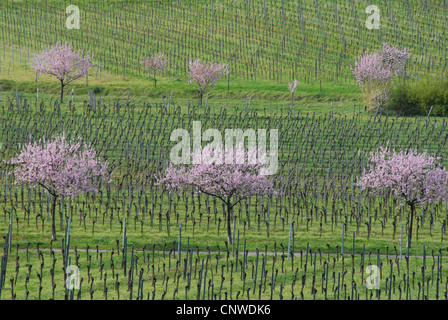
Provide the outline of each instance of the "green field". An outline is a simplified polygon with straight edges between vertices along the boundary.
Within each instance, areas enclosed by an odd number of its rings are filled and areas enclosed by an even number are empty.
[[[31,93],[34,98],[37,87],[42,94],[57,93],[58,83],[45,76],[36,77],[30,66],[30,55],[60,40],[69,41],[75,48],[92,51],[98,64],[91,69],[86,87],[81,80],[65,89],[68,93],[73,87],[76,96],[85,97],[94,86],[98,86],[102,96],[113,99],[127,97],[129,93],[134,100],[161,102],[161,94],[172,93],[174,101],[184,104],[189,100],[195,101],[195,93],[187,82],[187,61],[198,58],[230,63],[230,79],[222,79],[211,93],[209,102],[219,106],[240,105],[251,98],[251,105],[262,108],[272,104],[289,104],[288,80],[298,79],[301,83],[296,94],[297,106],[308,111],[323,112],[330,101],[339,102],[341,113],[352,112],[353,104],[359,102],[359,90],[349,68],[354,62],[354,58],[366,49],[373,50],[380,48],[383,42],[411,49],[412,59],[407,68],[409,82],[429,75],[446,76],[446,54],[447,6],[441,1],[387,1],[380,5],[380,30],[368,30],[365,26],[367,1],[275,1],[271,0],[255,1],[232,0],[160,1],[15,1],[7,0],[0,4],[3,17],[1,21],[0,79],[13,81],[2,87],[17,88],[24,94]],[[142,56],[154,53],[165,53],[169,60],[169,66],[159,78],[159,86],[155,90],[151,84],[152,78],[139,62]],[[67,29],[65,8],[70,4],[80,7],[80,29]]]
[[[2,249],[0,299],[166,299],[304,299],[308,300],[399,299],[447,299],[447,200],[417,207],[411,248],[407,248],[409,209],[390,193],[374,196],[360,190],[356,183],[368,163],[368,153],[388,143],[398,149],[413,148],[441,158],[443,166],[448,166],[448,123],[445,118],[385,116],[368,113],[362,102],[360,90],[349,68],[364,49],[379,49],[382,42],[412,49],[406,81],[446,77],[446,41],[448,6],[444,1],[384,1],[378,4],[381,10],[381,29],[368,31],[365,26],[367,1],[286,0],[55,1],[4,1],[0,2],[0,229]],[[220,200],[204,195],[195,195],[192,190],[168,192],[155,184],[155,176],[164,172],[169,158],[171,132],[178,127],[191,131],[193,121],[201,121],[202,129],[215,128],[222,131],[230,128],[279,130],[279,170],[274,177],[279,195],[249,198],[234,208],[232,223],[233,244],[227,243],[225,210]],[[17,153],[21,144],[64,132],[70,137],[81,136],[108,160],[113,170],[113,182],[101,185],[99,193],[58,200],[56,214],[57,241],[51,241],[50,196],[42,189],[14,183],[11,166],[4,163]],[[48,75],[36,74],[29,63],[32,54],[60,40],[68,41],[76,48],[93,51],[96,63],[87,76],[65,87],[64,103],[58,104],[59,83]],[[202,108],[197,106],[197,94],[188,82],[187,61],[197,58],[230,63],[230,75],[220,80],[205,99]],[[158,78],[156,89],[152,77],[139,62],[142,55],[162,52],[169,58],[169,67]],[[76,265],[84,282],[72,293],[64,287],[67,265]],[[81,9],[80,30],[67,30],[65,8],[72,3]],[[381,273],[380,290],[366,289],[367,265],[377,265]],[[287,83],[295,78],[300,81],[293,109]]]

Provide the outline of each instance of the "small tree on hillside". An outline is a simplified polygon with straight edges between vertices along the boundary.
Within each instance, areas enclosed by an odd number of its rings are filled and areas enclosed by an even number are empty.
[[[211,62],[207,64],[203,62],[199,59],[189,62],[189,69],[190,84],[194,86],[197,91],[199,100],[198,106],[202,106],[203,95],[213,87],[215,86],[217,81],[222,77],[229,73],[228,65],[223,63],[219,64]]]
[[[288,85],[288,89],[291,93],[291,111],[293,110],[294,104],[294,94],[297,88],[300,83],[299,81],[295,80],[293,82],[289,82]]]
[[[163,53],[158,55],[154,55],[150,57],[148,57],[144,56],[141,61],[141,62],[145,67],[154,72],[154,85],[156,88],[156,81],[157,83],[156,76],[156,71],[163,72],[166,68],[168,63],[168,59],[164,57]]]
[[[213,149],[210,144],[202,149],[196,150],[192,155],[194,159],[200,159],[199,164],[194,164],[191,166],[183,165],[176,167],[172,164],[166,169],[164,177],[158,177],[158,185],[163,184],[169,189],[194,187],[197,192],[209,195],[219,199],[224,203],[227,209],[226,216],[228,243],[232,243],[231,231],[232,211],[234,207],[244,199],[257,195],[269,195],[275,193],[273,180],[263,173],[267,168],[266,154],[253,149],[245,150],[241,143],[230,151],[226,150],[220,145]]]
[[[27,183],[34,187],[39,186],[43,187],[52,197],[51,216],[52,214],[52,240],[56,241],[55,216],[56,203],[58,197],[72,198],[81,193],[94,192],[98,192],[96,185],[97,185],[100,179],[109,182],[107,171],[108,165],[107,161],[101,161],[97,156],[95,151],[91,146],[86,144],[82,145],[80,137],[77,141],[68,141],[63,133],[49,142],[42,138],[37,142],[27,144],[22,147],[16,158],[12,158],[9,163],[15,165],[14,171],[15,183]]]
[[[74,51],[71,45],[67,43],[58,42],[48,50],[44,50],[39,54],[35,54],[32,59],[32,65],[35,70],[39,72],[51,75],[60,81],[61,87],[60,98],[61,104],[63,101],[64,87],[68,84],[86,75],[90,67],[96,63],[91,62],[93,57],[89,53],[85,54],[81,51]]]
[[[390,46],[386,43],[383,43],[382,49],[372,53],[366,52],[360,57],[356,59],[355,64],[351,69],[361,89],[363,95],[363,99],[366,105],[369,106],[371,111],[380,111],[388,100],[391,88],[391,82],[394,78],[403,74],[405,65],[410,58],[410,54],[408,49],[399,50],[398,48]]]
[[[371,190],[375,192],[383,190],[389,190],[394,194],[400,197],[410,208],[408,240],[408,246],[411,247],[413,220],[417,204],[424,204],[431,201],[446,200],[448,193],[448,171],[438,165],[438,158],[428,156],[426,152],[421,153],[411,150],[396,152],[395,150],[391,151],[388,147],[384,148],[382,146],[379,150],[371,153],[369,160],[375,165],[366,172],[365,170],[358,183],[361,188]]]

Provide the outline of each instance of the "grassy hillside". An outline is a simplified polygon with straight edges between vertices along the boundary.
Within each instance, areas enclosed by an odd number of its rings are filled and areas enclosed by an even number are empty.
[[[347,81],[351,78],[348,67],[354,57],[364,50],[377,48],[384,42],[411,48],[414,55],[414,62],[409,66],[409,70],[425,73],[427,69],[442,72],[446,56],[446,31],[448,6],[442,1],[381,1],[378,5],[380,9],[380,30],[368,30],[365,26],[366,17],[365,8],[370,5],[370,1],[322,0],[317,1],[231,0],[218,1],[214,0],[116,1],[48,1],[2,1],[2,41],[20,47],[24,50],[41,48],[59,40],[68,40],[78,47],[92,50],[103,68],[120,75],[142,75],[146,73],[138,62],[141,56],[153,52],[165,52],[170,59],[169,74],[177,76],[184,75],[188,59],[197,58],[212,59],[231,63],[233,73],[248,79],[271,79],[278,80],[296,77],[322,80]],[[69,4],[78,5],[81,11],[80,30],[68,30],[65,25],[66,17],[65,9]]]
[[[287,82],[295,78],[302,82],[297,94],[319,107],[319,102],[343,100],[350,111],[357,87],[349,68],[354,58],[366,49],[378,49],[383,41],[412,50],[412,61],[407,67],[410,80],[430,74],[444,75],[446,71],[446,38],[448,6],[442,1],[383,1],[379,3],[381,23],[380,30],[368,30],[365,25],[367,1],[302,0],[294,1],[215,0],[115,1],[26,1],[8,1],[1,1],[0,39],[1,79],[12,77],[16,86],[35,80],[35,74],[29,71],[26,77],[7,71],[13,58],[21,60],[14,67],[29,65],[30,53],[40,50],[59,40],[69,41],[77,48],[88,50],[94,53],[97,66],[90,71],[89,85],[95,84],[95,80],[108,87],[107,95],[126,96],[130,87],[134,96],[160,98],[160,93],[173,90],[178,99],[195,99],[194,91],[186,84],[188,60],[198,58],[230,63],[230,79],[222,79],[213,94],[219,99],[243,101],[247,97],[266,105],[270,101],[288,103]],[[139,62],[142,55],[163,52],[169,59],[169,66],[162,76],[159,90],[152,90],[148,73]],[[80,30],[67,30],[65,9],[70,3],[80,8]],[[331,87],[335,82],[348,88]],[[32,92],[29,84],[24,86],[25,91]],[[335,91],[348,94],[334,95]]]

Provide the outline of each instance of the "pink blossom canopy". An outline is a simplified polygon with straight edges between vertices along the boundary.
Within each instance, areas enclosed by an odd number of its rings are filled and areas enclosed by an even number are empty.
[[[94,57],[87,53],[85,54],[81,51],[74,51],[71,44],[60,42],[58,42],[49,49],[41,52],[40,54],[35,54],[32,59],[33,67],[36,71],[43,73],[52,75],[65,84],[67,84],[87,74],[89,68],[95,64],[90,61]]]
[[[217,197],[226,202],[230,196],[235,196],[241,198],[249,197],[257,195],[274,194],[274,181],[261,173],[267,167],[266,154],[256,149],[250,149],[246,150],[241,144],[232,149],[228,150],[219,145],[214,148],[209,144],[203,148],[197,150],[192,154],[193,158],[200,158],[200,162],[191,166],[181,165],[180,167],[176,167],[171,164],[166,170],[164,178],[158,178],[158,184],[163,184],[170,189],[177,188],[183,188],[189,186],[195,186],[197,191]]]
[[[41,139],[37,142],[26,144],[16,158],[11,159],[9,163],[17,166],[13,170],[16,179],[15,183],[25,182],[35,186],[39,185],[45,188],[48,192],[54,196],[63,196],[69,198],[73,197],[80,193],[93,192],[97,192],[95,185],[95,179],[102,178],[109,182],[106,172],[108,167],[108,162],[99,160],[94,149],[89,145],[85,144],[82,146],[80,137],[76,141],[68,141],[63,133],[50,141]]]
[[[211,62],[207,64],[203,62],[199,59],[189,62],[189,68],[190,70],[188,74],[190,78],[190,84],[195,85],[197,90],[202,93],[204,93],[216,84],[216,81],[220,79],[224,75],[228,74],[228,65],[224,64],[220,64]]]
[[[295,80],[293,82],[289,82],[288,85],[288,90],[292,93],[293,93],[297,90],[296,89],[300,83],[299,81]]]
[[[162,71],[167,67],[168,59],[163,56],[165,55],[161,54],[157,54],[159,55],[154,55],[150,57],[143,57],[141,61],[141,63],[145,65],[148,69],[158,71]]]
[[[356,59],[354,67],[351,70],[361,88],[364,87],[367,83],[372,82],[387,83],[394,77],[402,73],[406,63],[410,58],[410,54],[408,49],[400,50],[395,47],[391,47],[387,43],[383,43],[383,46],[381,50],[372,53],[366,52],[360,57]]]
[[[359,181],[359,186],[363,189],[371,189],[375,191],[389,189],[395,194],[402,197],[408,203],[418,202],[423,203],[434,200],[443,200],[447,198],[448,194],[448,171],[438,165],[438,158],[432,157],[425,152],[421,153],[411,150],[396,152],[395,150],[391,151],[388,147],[385,148],[381,147],[376,152],[372,152],[369,160],[376,165],[363,175]]]

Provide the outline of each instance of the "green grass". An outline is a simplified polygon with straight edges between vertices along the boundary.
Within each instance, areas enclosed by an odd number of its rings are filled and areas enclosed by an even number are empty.
[[[16,206],[13,222],[12,243],[21,247],[39,248],[60,247],[70,216],[71,220],[71,245],[80,248],[92,248],[109,249],[123,243],[123,219],[126,218],[128,243],[137,247],[154,246],[159,250],[174,243],[178,244],[179,227],[182,222],[182,249],[186,249],[187,239],[191,248],[196,248],[200,250],[224,248],[227,237],[225,219],[219,200],[216,209],[211,201],[209,211],[203,197],[201,211],[189,212],[186,220],[185,204],[183,200],[177,201],[173,199],[171,217],[167,220],[168,201],[166,195],[162,207],[164,211],[160,216],[159,203],[155,203],[155,213],[151,214],[151,205],[145,209],[141,207],[135,212],[136,195],[131,213],[127,204],[119,210],[106,209],[104,204],[99,206],[99,200],[79,199],[71,204],[71,212],[67,211],[67,199],[65,203],[62,224],[59,209],[56,218],[57,241],[51,244],[51,220],[45,203],[43,207],[43,216],[40,215],[40,208],[36,206],[37,212]],[[366,252],[380,250],[381,253],[400,251],[407,254],[407,224],[408,210],[403,210],[401,219],[398,211],[393,211],[391,216],[387,213],[382,216],[369,218],[372,224],[370,234],[365,223],[370,221],[366,211],[362,214],[358,223],[355,216],[341,214],[346,208],[340,204],[338,211],[329,210],[326,220],[323,216],[309,216],[302,207],[301,213],[287,214],[278,214],[279,209],[287,210],[287,206],[272,205],[270,216],[265,213],[258,214],[253,201],[248,216],[243,206],[240,214],[240,206],[235,207],[235,233],[231,232],[235,240],[233,248],[247,240],[247,250],[253,252],[266,246],[270,252],[283,246],[287,248],[289,241],[290,223],[294,220],[294,252],[305,251],[307,246],[315,250],[319,248],[324,252],[340,253],[342,245],[342,223],[345,224],[344,253],[353,252],[353,235],[355,239],[355,252],[360,253],[364,247]],[[427,252],[442,250],[443,255],[448,248],[446,232],[439,227],[443,218],[443,211],[434,213],[434,224],[427,216],[425,221],[414,225],[413,239],[409,254],[422,255],[424,245]],[[6,234],[8,230],[10,204],[2,198],[0,202],[6,210],[0,221],[0,234]],[[403,233],[401,242],[400,229],[403,225]],[[421,219],[422,214],[418,213],[417,218]],[[178,208],[174,212],[174,202]],[[119,193],[112,196],[120,198]],[[84,201],[87,206],[82,210]],[[397,223],[394,228],[394,217]]]
[[[175,105],[185,106],[189,104],[196,105],[198,101],[197,94],[186,76],[181,78],[163,77],[158,76],[157,87],[152,83],[152,77],[136,76],[130,78],[117,77],[107,72],[103,71],[96,76],[96,69],[94,66],[89,73],[88,80],[82,78],[64,87],[64,103],[71,101],[71,92],[74,91],[74,104],[78,106],[89,100],[89,91],[97,90],[96,96],[97,100],[112,101],[127,101],[128,97],[130,102],[134,104],[149,103],[162,103],[169,95]],[[279,109],[289,110],[291,106],[291,95],[288,89],[288,81],[279,82],[267,80],[248,81],[239,77],[230,81],[229,86],[226,78],[222,78],[209,93],[208,105],[216,109],[234,107],[243,110],[245,103],[250,104],[250,109],[260,112],[267,108],[267,114],[280,113]],[[314,80],[309,83],[301,83],[295,94],[294,111],[311,112],[318,114],[324,114],[329,111],[328,105],[333,102],[335,114],[351,114],[365,111],[360,102],[360,92],[358,86],[354,84],[347,84],[321,83]],[[2,99],[15,98],[17,88],[23,98],[35,102],[39,89],[39,101],[54,101],[58,99],[60,91],[60,83],[50,75],[40,74],[36,83],[36,72],[27,64],[26,71],[24,57],[21,62],[18,56],[14,55],[14,70],[12,70],[12,54],[9,47],[5,54],[0,72],[0,85],[2,89]],[[9,76],[5,65],[10,66]],[[207,100],[204,95],[204,105]]]
[[[377,49],[383,41],[412,49],[412,61],[408,68],[410,82],[428,76],[445,76],[447,7],[440,2],[396,1],[381,5],[381,31],[365,30],[367,1],[301,1],[301,8],[293,1],[178,1],[175,7],[167,1],[160,5],[153,1],[129,1],[125,7],[111,1],[76,1],[82,12],[81,30],[66,30],[66,1],[2,1],[0,8],[6,18],[1,20],[0,51],[0,148],[1,160],[8,160],[18,149],[18,144],[63,131],[76,132],[101,150],[115,168],[109,208],[98,196],[80,196],[69,204],[65,199],[62,227],[57,213],[57,242],[50,243],[51,230],[46,198],[6,182],[6,165],[0,164],[0,234],[6,236],[9,224],[9,213],[13,213],[12,247],[1,299],[26,299],[38,299],[40,282],[37,274],[43,265],[41,299],[52,299],[50,272],[53,259],[49,250],[42,250],[43,262],[36,249],[61,248],[68,217],[72,218],[70,248],[91,249],[91,277],[87,276],[87,260],[85,251],[79,251],[79,265],[83,281],[81,299],[90,299],[89,290],[94,277],[93,299],[105,299],[103,278],[107,272],[107,299],[129,299],[128,274],[120,267],[123,242],[123,217],[127,219],[128,273],[132,246],[138,261],[135,269],[133,299],[137,294],[138,271],[143,267],[144,295],[156,299],[196,299],[201,260],[208,257],[207,278],[214,286],[215,298],[270,299],[271,270],[279,270],[272,297],[279,300],[281,285],[283,299],[300,298],[305,257],[287,258],[290,222],[294,221],[293,250],[295,254],[311,249],[303,294],[305,299],[324,299],[322,276],[326,260],[329,264],[327,299],[337,299],[337,275],[347,271],[339,292],[339,299],[351,298],[352,278],[356,283],[360,300],[377,291],[366,291],[360,258],[363,251],[376,264],[376,254],[386,255],[401,251],[400,228],[404,229],[402,253],[406,255],[408,208],[400,209],[394,198],[387,195],[372,198],[363,193],[359,196],[354,181],[366,165],[367,153],[388,142],[399,148],[418,148],[441,157],[444,165],[448,165],[446,123],[444,118],[411,118],[374,116],[365,111],[358,86],[348,68],[364,49]],[[190,196],[187,210],[184,198],[174,199],[169,221],[167,214],[169,204],[166,194],[160,204],[161,188],[154,188],[155,200],[144,205],[136,199],[148,183],[145,177],[159,172],[158,163],[172,144],[169,140],[171,129],[181,126],[189,130],[192,121],[202,121],[202,128],[280,128],[280,163],[285,165],[277,175],[292,178],[282,186],[291,193],[274,198],[268,214],[266,199],[257,209],[254,198],[249,206],[235,207],[235,244],[227,245],[230,253],[227,262],[225,221],[221,205],[195,200],[195,210]],[[419,298],[418,282],[422,280],[423,250],[427,256],[425,281],[430,280],[429,298],[434,300],[437,285],[435,264],[440,253],[440,264],[446,264],[448,245],[446,237],[446,202],[419,208],[415,224],[408,272],[405,261],[394,261],[393,273],[396,277],[392,299],[405,298],[403,273],[411,275],[411,299]],[[87,77],[68,84],[60,114],[52,110],[60,89],[57,81],[46,75],[36,76],[29,63],[32,53],[62,39],[72,42],[75,47],[93,51],[101,69],[93,67]],[[197,103],[197,95],[188,82],[185,67],[189,59],[199,58],[231,63],[230,81],[223,77],[210,92],[206,107],[192,109]],[[187,280],[181,277],[178,285],[174,282],[180,222],[182,226],[181,250],[194,249],[192,284],[186,293]],[[157,75],[157,89],[153,84],[153,79],[138,62],[141,55],[162,51],[171,59],[167,73]],[[277,253],[276,263],[268,253],[262,291],[254,285],[254,255],[257,250]],[[64,299],[62,253],[55,251],[55,299]],[[382,256],[381,299],[387,299],[385,278],[389,276],[389,261]],[[115,251],[113,275],[110,263],[110,251],[103,252],[104,268],[101,273],[96,248]],[[287,83],[295,78],[301,82],[296,92],[293,112]],[[88,112],[89,91],[94,91],[102,109]],[[245,283],[240,272],[244,240],[248,253]],[[442,267],[439,298],[446,297],[446,272]],[[318,252],[315,276],[316,297],[312,295],[313,255]],[[342,225],[345,221],[344,266],[340,257],[342,242]],[[172,96],[170,108],[162,105],[167,94]],[[73,112],[67,107],[74,89]],[[113,110],[118,100],[121,107],[119,112]],[[257,285],[262,277],[259,263]],[[26,289],[25,284],[30,265],[31,271]],[[225,277],[219,297],[221,275]],[[22,102],[16,104],[16,89]],[[120,294],[115,289],[117,274]],[[222,253],[218,263],[215,251]],[[239,251],[239,257],[232,255],[233,250]],[[207,286],[206,298],[212,298]],[[143,257],[144,246],[149,257]]]
[[[137,298],[140,278],[143,282],[143,299],[184,299],[193,300],[212,299],[216,300],[233,299],[244,300],[248,299],[279,300],[299,299],[336,300],[360,299],[385,300],[389,299],[389,288],[392,288],[391,300],[405,299],[407,295],[409,300],[422,299],[422,267],[425,266],[425,296],[435,300],[438,289],[439,300],[447,295],[444,280],[447,271],[443,268],[439,274],[436,267],[444,258],[428,256],[425,261],[419,257],[409,257],[409,268],[403,255],[402,261],[398,256],[378,256],[374,253],[354,256],[346,255],[342,257],[312,250],[302,256],[288,257],[283,251],[271,252],[259,251],[258,264],[256,253],[245,256],[243,252],[222,251],[200,252],[193,249],[187,257],[187,252],[182,252],[180,264],[177,249],[168,248],[164,251],[154,251],[147,247],[143,253],[143,248],[135,247],[134,252],[128,247],[126,269],[122,266],[123,254],[112,248],[106,251],[98,251],[91,247],[88,254],[85,250],[71,251],[69,255],[70,263],[78,267],[81,284],[80,289],[74,289],[74,299],[106,299],[111,300],[124,299]],[[2,299],[33,300],[64,299],[66,293],[64,284],[68,276],[63,273],[63,255],[61,251],[39,250],[41,251],[12,248],[9,258],[5,285],[2,291]],[[369,264],[378,265],[379,290],[367,288],[364,284],[370,274],[366,271]],[[391,262],[393,279],[390,287]],[[406,294],[406,286],[409,280],[409,290]],[[132,258],[135,263],[131,274]],[[54,272],[53,281],[50,275]],[[133,276],[132,287],[130,281]]]
[[[76,96],[81,101],[87,100],[87,91],[95,86],[104,88],[99,95],[109,99],[126,99],[130,90],[133,101],[146,101],[161,102],[160,95],[173,91],[173,100],[184,106],[189,101],[196,103],[196,95],[187,82],[187,60],[194,58],[231,62],[230,88],[227,92],[227,79],[221,79],[212,91],[209,103],[215,107],[242,106],[245,98],[252,97],[252,107],[261,110],[273,104],[290,106],[290,98],[287,83],[295,78],[302,82],[296,94],[296,109],[319,113],[329,112],[327,102],[335,101],[335,112],[342,114],[352,113],[361,103],[359,89],[349,69],[363,49],[378,49],[382,41],[412,49],[412,63],[408,66],[409,82],[429,74],[444,76],[446,15],[447,7],[437,0],[438,10],[419,1],[395,2],[380,5],[381,15],[381,29],[373,31],[365,29],[367,1],[300,1],[300,9],[297,3],[286,1],[216,1],[212,2],[183,0],[173,5],[170,0],[160,4],[154,1],[127,1],[125,6],[121,1],[95,2],[81,0],[76,2],[82,13],[80,30],[68,30],[65,25],[66,15],[60,13],[71,3],[61,0],[50,3],[33,1],[5,1],[0,9],[8,14],[2,25],[0,56],[0,80],[11,80],[10,88],[18,88],[29,98],[35,96],[36,88],[40,89],[42,99],[59,92],[58,83],[43,75],[35,83],[35,75],[30,66],[31,54],[61,39],[71,42],[77,47],[94,52],[98,65],[92,68],[89,75],[89,87],[84,86],[82,79],[65,89],[67,93],[74,87]],[[158,74],[158,89],[153,89],[152,78],[139,62],[142,55],[157,51],[166,53],[170,60],[170,65],[164,75]],[[38,12],[41,19],[30,19]],[[27,64],[27,74],[23,71]]]
[[[81,12],[80,30],[67,30],[65,8],[73,2],[61,0],[50,2],[44,1],[3,1],[1,9],[8,14],[3,22],[2,41],[22,46],[24,52],[29,49],[39,49],[63,38],[73,42],[75,46],[92,49],[103,67],[120,75],[139,75],[144,72],[138,63],[142,55],[157,51],[166,53],[170,59],[170,74],[185,74],[184,66],[188,57],[199,57],[227,62],[231,60],[233,72],[245,78],[272,79],[304,78],[327,81],[352,81],[348,67],[363,50],[378,48],[383,41],[412,48],[415,58],[409,69],[424,74],[429,66],[430,72],[443,72],[446,42],[445,37],[447,7],[440,0],[430,4],[414,0],[407,2],[397,1],[379,4],[381,20],[381,30],[367,30],[364,24],[368,16],[364,11],[371,3],[367,1],[350,2],[342,0],[300,1],[300,8],[296,1],[195,1],[191,0],[158,2],[154,1],[92,1],[82,0],[75,1]],[[38,12],[42,19],[30,19]]]

